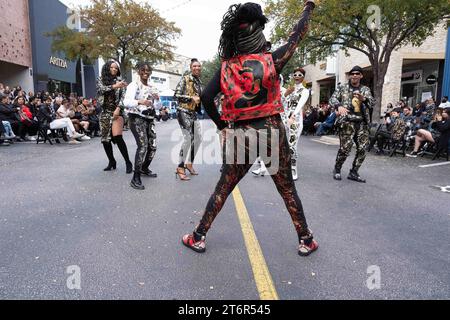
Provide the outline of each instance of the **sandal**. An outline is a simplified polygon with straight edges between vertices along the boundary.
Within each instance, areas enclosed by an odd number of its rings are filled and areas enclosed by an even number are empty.
[[[180,180],[185,181],[186,181],[190,180],[189,176],[188,178],[185,172],[185,169],[183,168],[178,167],[176,173],[175,171],[176,178],[180,177]]]
[[[301,242],[298,249],[298,254],[301,256],[307,256],[311,254],[313,252],[317,250],[319,246],[317,242],[313,239],[309,240],[301,240]],[[309,242],[309,244],[306,243]]]
[[[190,174],[195,176],[199,174],[194,170],[194,169],[192,164],[188,165],[190,166],[186,165],[185,164],[185,169],[187,169],[188,170]]]
[[[182,244],[198,253],[204,253],[206,250],[206,245],[205,236],[202,236],[200,240],[196,242],[194,237],[193,234],[188,234],[182,237]]]

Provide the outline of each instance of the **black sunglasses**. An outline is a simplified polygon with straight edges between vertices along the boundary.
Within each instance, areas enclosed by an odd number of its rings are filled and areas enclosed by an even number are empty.
[[[349,75],[361,75],[361,73],[359,72],[354,72]]]

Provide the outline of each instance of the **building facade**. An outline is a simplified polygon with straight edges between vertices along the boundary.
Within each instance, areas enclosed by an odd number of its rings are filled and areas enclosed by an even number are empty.
[[[430,97],[439,100],[443,95],[444,68],[449,28],[443,24],[436,27],[434,34],[426,40],[420,47],[406,46],[392,53],[391,59],[384,83],[381,114],[385,111],[388,103],[395,103],[401,99],[405,99],[411,107]],[[343,83],[347,81],[349,72],[354,65],[360,65],[364,70],[364,83],[373,89],[373,71],[367,56],[357,50],[349,50],[350,56],[346,56],[343,51],[339,51],[336,55],[314,65],[307,65],[305,69],[307,74],[306,79],[312,90],[312,104],[316,105],[322,102],[327,102],[334,90],[337,82]]]
[[[178,54],[174,54],[174,58],[173,61],[156,65],[153,68],[150,83],[157,88],[163,101],[168,100],[172,100],[173,95],[176,88],[181,78],[184,73],[190,70],[190,66],[191,58]],[[132,80],[136,82],[139,77],[137,73],[133,72],[132,76]]]
[[[56,28],[67,25],[71,12],[66,5],[57,0],[29,0],[29,16],[31,28],[31,39],[33,55],[33,78],[35,91],[52,92],[58,91],[67,94],[75,91],[79,96],[83,96],[83,81],[84,79],[85,96],[90,97],[95,97],[95,79],[98,75],[98,68],[94,66],[84,66],[81,61],[69,61],[62,52],[53,52],[51,47],[53,39],[45,34],[55,30]]]
[[[22,89],[28,92],[34,90],[33,81],[32,56],[31,39],[29,16],[29,11],[28,0],[0,0],[0,10],[1,14],[0,25],[0,82],[11,88],[20,85]]]

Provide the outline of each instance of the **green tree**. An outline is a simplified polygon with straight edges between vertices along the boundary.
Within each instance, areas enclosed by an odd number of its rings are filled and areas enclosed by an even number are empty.
[[[201,79],[203,84],[206,85],[212,78],[218,69],[219,70],[221,67],[221,60],[217,53],[212,60],[207,61],[203,61],[202,66],[202,70]]]
[[[322,0],[317,6],[313,15],[307,37],[301,44],[301,48],[308,52],[308,57],[311,63],[316,63],[333,53],[337,45],[348,54],[349,48],[361,52],[367,56],[373,68],[374,84],[374,95],[376,99],[376,104],[374,110],[374,119],[379,119],[381,111],[381,99],[383,92],[383,85],[390,61],[393,52],[406,45],[420,46],[428,36],[432,36],[435,28],[449,18],[450,12],[450,5],[449,0],[359,0]],[[272,40],[275,44],[287,38],[300,14],[302,9],[298,0],[266,0],[266,13],[276,24],[272,34]],[[371,9],[379,7],[379,16]]]
[[[133,61],[143,60],[153,63],[172,60],[174,47],[171,43],[181,34],[181,30],[175,26],[175,23],[166,21],[159,13],[148,4],[139,3],[135,0],[92,0],[92,4],[86,7],[80,7],[80,16],[86,32],[78,32],[71,30],[66,26],[61,27],[48,34],[54,40],[52,50],[64,52],[68,58],[74,60],[78,58],[93,59],[100,57],[117,60],[127,71]]]

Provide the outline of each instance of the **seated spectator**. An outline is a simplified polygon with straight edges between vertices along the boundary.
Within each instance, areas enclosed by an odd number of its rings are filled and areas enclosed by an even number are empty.
[[[305,134],[314,133],[315,131],[314,124],[319,121],[317,121],[319,116],[318,113],[318,107],[313,107],[308,111],[307,111],[303,121],[304,127],[303,131]]]
[[[401,108],[395,108],[390,112],[389,116],[385,118],[384,123],[380,129],[372,140],[369,149],[371,149],[376,141],[377,145],[377,154],[384,154],[383,148],[386,141],[390,139],[395,142],[399,141],[403,138],[406,128],[406,124],[400,116]]]
[[[318,121],[316,122],[321,122],[319,123],[325,122],[328,117],[331,113],[330,108],[328,104],[324,104],[322,105],[321,105],[319,110],[318,113]]]
[[[20,138],[25,140],[32,141],[36,141],[35,135],[37,135],[38,127],[38,123],[33,118],[33,116],[30,110],[25,103],[25,99],[23,96],[19,95],[14,102],[14,107],[18,108],[19,112],[18,112],[20,120],[22,124],[22,129],[20,134]]]
[[[22,90],[21,85],[20,87],[19,85],[15,87],[13,91],[14,100],[16,97],[18,97],[20,91],[21,92]]]
[[[439,108],[445,109],[449,108],[450,110],[450,102],[448,100],[448,96],[444,96],[442,99],[441,104],[440,103]]]
[[[35,96],[31,97],[29,102],[28,107],[33,116],[33,118],[36,118],[39,108],[39,107],[42,103],[39,97],[38,96]]]
[[[13,134],[21,136],[22,134],[23,126],[20,120],[19,112],[19,108],[13,107],[10,103],[9,96],[0,93],[0,120],[3,122],[4,121],[9,123],[13,130]],[[16,138],[17,141],[24,141],[20,138]]]
[[[9,121],[0,121],[0,126],[1,124],[0,132],[2,128],[4,137],[3,138],[7,140],[11,140],[11,141],[17,138],[12,129],[11,125]]]
[[[0,146],[9,146],[10,144],[7,138],[6,137],[6,130],[4,126],[3,125],[2,121],[0,121]]]
[[[412,111],[410,107],[406,106],[403,109],[401,115],[400,113],[400,118],[406,123],[414,123],[415,119],[415,118]]]
[[[423,142],[428,142],[435,143],[439,140],[438,148],[447,148],[450,135],[450,126],[449,109],[445,109],[441,114],[437,113],[435,116],[435,120],[431,125],[430,130],[420,129],[417,133],[415,139],[415,143],[414,150],[406,156],[413,157],[417,157],[420,147]]]
[[[75,129],[71,120],[67,117],[63,118],[57,118],[57,115],[52,105],[52,99],[49,95],[45,100],[44,104],[40,106],[38,114],[38,118],[42,126],[48,126],[52,130],[61,129],[66,128],[68,135],[70,138],[69,144],[79,144],[81,143],[75,139],[85,136],[82,134],[77,133]]]
[[[95,115],[95,108],[92,107],[89,101],[89,99],[85,98],[83,98],[77,108],[77,111],[81,113],[81,123],[85,131],[93,133],[100,130],[99,127],[99,120],[98,116]]]
[[[62,106],[63,98],[58,97],[53,100],[53,108],[57,113],[59,109]]]
[[[69,118],[71,121],[77,133],[78,132],[79,132],[81,128],[87,125],[88,127],[89,123],[87,121],[83,122],[82,120],[82,116],[81,112],[77,111],[75,106],[74,105],[69,103],[70,102],[66,99],[62,99],[62,104],[57,111],[57,118]],[[80,138],[80,140],[85,141],[90,140],[89,136],[84,135],[84,136]]]
[[[333,127],[336,119],[336,113],[334,110],[327,118],[324,122],[318,122],[314,125],[316,129],[316,133],[314,133],[318,136],[321,136],[332,130]]]

